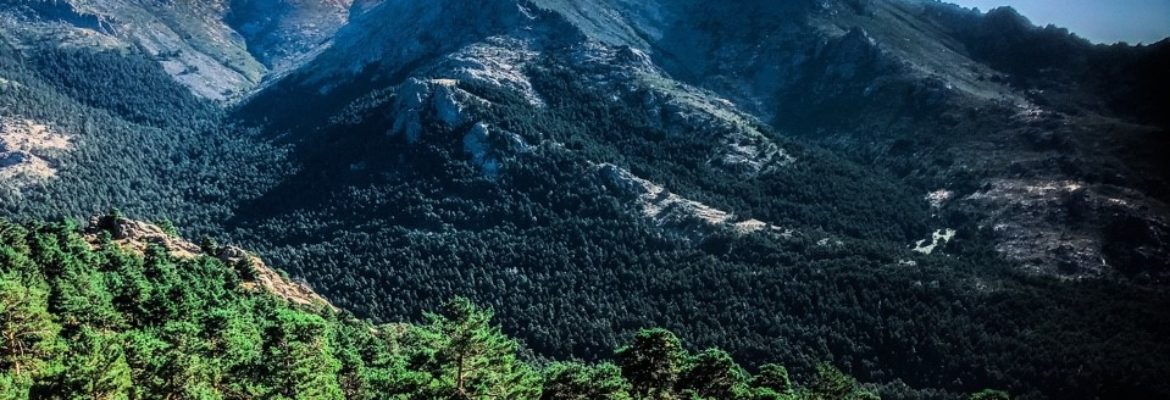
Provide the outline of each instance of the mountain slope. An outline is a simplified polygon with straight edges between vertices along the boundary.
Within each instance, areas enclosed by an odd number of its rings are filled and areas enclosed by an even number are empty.
[[[1046,213],[1063,212],[1059,202],[1031,201],[1021,210],[1015,199],[1056,195],[1068,186],[1042,189],[1051,177],[1007,175],[1031,150],[996,153],[981,146],[1001,140],[1025,122],[1012,101],[1029,102],[1021,90],[979,77],[994,70],[959,53],[923,59],[923,54],[962,44],[912,2],[876,2],[872,11],[834,2],[827,8],[740,1],[708,16],[682,2],[598,4],[611,9],[547,2],[388,2],[369,10],[343,30],[330,50],[250,100],[239,111],[244,118],[264,124],[274,139],[292,144],[303,167],[267,196],[244,205],[232,222],[237,236],[361,314],[393,319],[408,317],[414,304],[454,293],[466,294],[500,310],[501,321],[542,353],[592,357],[618,340],[613,335],[642,320],[662,321],[698,343],[723,345],[749,361],[780,350],[797,370],[808,371],[819,353],[844,357],[863,378],[900,379],[914,386],[970,390],[955,379],[969,372],[930,355],[968,353],[961,338],[984,337],[976,347],[993,354],[974,380],[998,379],[1007,387],[1063,398],[1085,393],[1035,375],[1051,364],[1010,352],[992,342],[1039,348],[1089,363],[1089,359],[1017,334],[1021,326],[1046,332],[1039,337],[1064,336],[1049,317],[1077,315],[1070,298],[1094,298],[1095,308],[1116,303],[1106,288],[1116,284],[1148,295],[1157,291],[1095,280],[1118,272],[1100,267],[1097,221],[1112,219],[1110,207],[1086,206],[1094,216],[1071,237],[1060,236],[1072,219],[1051,223]],[[672,55],[663,47],[752,48],[764,26],[710,26],[733,13],[776,22],[770,56],[784,59],[785,70],[759,70],[772,86],[727,82],[756,59],[739,52]],[[635,40],[625,15],[644,15],[654,3],[664,15],[644,19],[677,36]],[[1089,279],[1037,290],[1016,272]],[[1021,179],[1020,192],[986,194],[1005,178]],[[912,28],[915,42],[892,49],[883,44]],[[1015,232],[994,230],[997,221],[1019,221]],[[975,133],[955,129],[954,123],[970,116]],[[1133,327],[1147,339],[1159,336],[1151,326]],[[820,343],[820,331],[851,332]],[[1075,319],[1087,326],[1101,324],[1088,312]],[[1019,306],[1044,310],[1026,317],[1012,310]],[[1122,348],[1152,348],[1143,338],[1129,344]],[[729,88],[771,88],[750,95]],[[1091,252],[1060,254],[1068,244]],[[859,298],[890,308],[870,311]],[[952,63],[971,64],[972,70],[947,70]],[[982,320],[1012,314],[1005,325]],[[1088,204],[1110,205],[1108,198],[1089,197]],[[1137,278],[1160,274],[1141,265]],[[688,318],[671,317],[669,310],[688,310]],[[701,19],[675,21],[667,12]],[[999,295],[1021,303],[988,302]],[[624,25],[598,22],[617,15]],[[1157,224],[1157,212],[1139,217]]]
[[[1136,125],[1117,112],[1138,98],[1151,98],[1157,91],[1129,85],[1129,78],[1152,82],[1151,68],[1170,54],[1159,49],[1103,49],[1061,32],[1044,33],[1011,11],[997,10],[986,17],[955,7],[916,1],[836,2],[738,2],[700,11],[701,4],[683,1],[632,2],[596,1],[587,3],[492,1],[475,17],[461,15],[459,10],[476,9],[456,2],[425,5],[402,2],[381,3],[348,27],[334,45],[307,67],[308,76],[289,79],[328,90],[360,76],[349,99],[361,94],[361,87],[396,84],[411,74],[444,75],[420,70],[449,52],[462,51],[464,62],[479,63],[476,78],[518,89],[538,103],[522,70],[552,48],[592,42],[597,47],[627,48],[654,72],[627,74],[620,81],[647,74],[660,81],[677,80],[711,91],[691,98],[718,97],[702,101],[744,111],[783,133],[800,135],[903,176],[923,194],[947,193],[956,200],[939,203],[937,227],[996,236],[1001,254],[1031,271],[1074,277],[1096,276],[1116,272],[1110,265],[1128,264],[1136,257],[1149,266],[1123,272],[1159,281],[1167,267],[1156,261],[1170,252],[1160,239],[1168,233],[1163,211],[1139,217],[1128,209],[1165,210],[1164,162],[1157,156],[1167,143],[1163,127]],[[1119,88],[1072,84],[1044,92],[1021,81],[1036,82],[1046,60],[1013,67],[996,60],[1014,44],[1029,40],[1066,49],[1092,61],[1046,80],[1075,79],[1069,73],[1122,82]],[[1088,199],[1075,213],[1085,213],[1093,223],[1077,225],[1058,204],[1070,196]],[[1125,215],[1149,234],[1117,238],[1113,215]],[[1137,78],[1118,72],[1102,72],[1103,60],[1120,60]],[[1118,254],[1123,240],[1141,241],[1145,255]],[[989,26],[1006,19],[1011,28],[988,38]],[[1077,193],[1027,189],[1057,186],[1085,188]],[[747,143],[736,149],[767,154],[774,150]],[[1008,205],[1019,202],[1050,205],[1015,210]],[[729,154],[729,159],[753,162],[747,154]],[[961,216],[970,211],[983,215],[977,222]],[[749,19],[743,24],[726,24],[739,15]],[[1103,140],[1094,131],[1116,132]],[[998,50],[980,43],[1006,43]],[[274,107],[260,99],[258,110]],[[1071,158],[1069,149],[1086,150]],[[1135,143],[1154,144],[1146,151]],[[1060,232],[1075,232],[1064,240]]]
[[[271,70],[278,72],[293,68],[321,47],[326,46],[339,29],[348,22],[353,0],[235,0],[230,5],[228,13],[224,18],[244,39],[251,54]]]
[[[1158,397],[1164,395],[1166,298],[1165,134],[1154,105],[1133,108],[1163,83],[1153,73],[1165,55],[1163,47],[1095,47],[1054,28],[1035,28],[1007,9],[985,15],[928,1],[653,1],[387,0],[383,1],[239,1],[228,4],[97,1],[102,8],[129,5],[156,20],[175,12],[212,21],[193,25],[234,38],[212,54],[247,52],[260,77],[216,103],[179,89],[186,80],[165,73],[166,60],[73,11],[64,22],[45,9],[19,11],[39,24],[6,26],[2,70],[4,111],[6,164],[55,167],[54,177],[10,191],[4,213],[21,218],[82,217],[113,206],[148,219],[174,218],[193,233],[229,236],[322,291],[339,307],[382,322],[408,320],[458,294],[497,309],[503,330],[523,339],[536,354],[598,360],[644,325],[667,326],[694,344],[726,348],[749,366],[780,358],[799,376],[817,373],[817,360],[829,359],[863,380],[884,383],[886,394],[907,391],[953,397],[991,385],[1036,398]],[[53,36],[66,24],[99,44]],[[66,148],[27,147],[31,138],[58,144],[65,137]],[[1064,68],[1049,47],[1079,59]],[[196,36],[183,46],[215,45]]]
[[[339,28],[348,21],[351,2],[346,0],[225,0],[203,1],[110,0],[95,1],[75,0],[24,0],[0,4],[5,39],[19,47],[33,49],[43,43],[60,46],[113,49],[133,48],[156,61],[174,79],[199,97],[216,101],[235,100],[249,93],[268,75],[281,73],[295,67],[329,41]]]
[[[985,216],[976,224],[956,229],[994,231],[1001,254],[1033,271],[1074,277],[1109,274],[1110,266],[1144,264],[1125,273],[1157,279],[1166,269],[1167,250],[1162,239],[1167,232],[1165,206],[1165,124],[1155,122],[1166,111],[1154,94],[1167,89],[1165,79],[1153,70],[1170,58],[1165,45],[1137,48],[1093,46],[1057,28],[1037,28],[1010,9],[998,9],[985,16],[953,6],[915,1],[811,2],[739,2],[713,6],[674,1],[628,3],[619,1],[574,8],[555,2],[548,3],[603,41],[621,36],[597,30],[596,25],[619,26],[642,35],[617,41],[644,50],[674,78],[714,91],[784,132],[799,134],[845,152],[859,152],[864,161],[890,168],[931,192],[947,192],[957,200],[940,203],[941,224],[961,224],[946,214],[971,211]],[[1120,255],[1120,240],[1139,241],[1143,255]],[[1118,236],[1115,219],[1123,219],[1141,234]],[[1070,192],[1036,189],[1061,185],[1079,188]],[[1080,206],[1060,206],[1069,197],[1084,199]],[[1141,218],[1131,212],[1134,208],[1154,211]],[[1048,205],[1021,209],[1010,206],[1019,203]],[[1154,125],[1133,125],[1133,117]],[[910,153],[922,162],[907,162]],[[970,190],[981,185],[992,189]]]
[[[61,44],[92,48],[91,42],[107,48],[136,48],[157,61],[169,75],[200,97],[221,100],[236,96],[258,82],[264,73],[264,67],[247,54],[246,46],[220,18],[226,6],[221,2],[158,2],[121,1],[36,1],[5,5],[5,33],[21,47],[31,47],[42,41],[56,41],[63,37],[68,38]]]
[[[68,224],[20,226],[0,220],[0,323],[0,394],[8,398],[211,398],[216,399],[291,398],[330,399],[483,398],[502,395],[510,399],[600,398],[627,399],[649,393],[720,399],[815,399],[841,392],[857,396],[873,392],[826,363],[808,386],[792,384],[784,367],[773,364],[758,375],[749,375],[722,351],[711,349],[692,355],[672,333],[659,329],[642,331],[630,345],[616,351],[616,364],[553,363],[542,365],[520,360],[520,345],[491,324],[492,313],[460,299],[447,304],[440,313],[428,314],[429,324],[370,325],[335,309],[309,289],[288,281],[239,248],[198,247],[152,225],[108,216],[94,219],[84,232]]]
[[[6,215],[27,219],[80,218],[114,208],[123,208],[140,213],[169,218],[206,234],[232,213],[232,202],[253,197],[270,185],[264,171],[282,168],[281,149],[257,140],[255,132],[229,124],[221,107],[196,97],[162,70],[157,63],[139,52],[100,49],[43,47],[30,52],[0,44],[0,76],[6,82],[0,90],[0,158],[0,175],[13,178],[0,181],[0,204]],[[20,174],[29,170],[45,173]]]

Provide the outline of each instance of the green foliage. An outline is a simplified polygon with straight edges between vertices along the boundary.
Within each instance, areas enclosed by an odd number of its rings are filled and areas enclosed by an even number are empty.
[[[179,257],[156,245],[139,250],[112,242],[108,231],[82,233],[71,224],[20,226],[0,220],[0,367],[0,399],[171,399],[558,399],[754,399],[753,394],[776,389],[777,367],[767,367],[761,375],[753,378],[725,352],[713,349],[691,356],[673,333],[660,329],[644,330],[616,354],[617,364],[554,363],[540,369],[521,358],[521,346],[492,322],[493,313],[461,298],[448,303],[437,313],[427,314],[427,324],[374,326],[322,306],[298,307],[270,293],[246,288],[233,267],[209,256]],[[834,379],[855,382],[834,374]]]
[[[337,377],[341,365],[334,355],[330,340],[332,327],[322,317],[291,310],[278,310],[275,316],[277,322],[270,332],[272,342],[276,344],[270,348],[266,358],[273,368],[270,372],[281,395],[291,399],[339,399],[343,398]]]
[[[622,376],[622,369],[611,363],[592,365],[577,363],[554,363],[543,371],[545,378],[542,400],[628,400],[633,398],[630,393],[632,387]]]
[[[157,224],[163,231],[172,237],[178,237],[180,234],[176,226],[168,219],[165,219],[157,223]],[[116,218],[118,217],[114,216]]]
[[[856,380],[829,364],[822,364],[817,367],[817,372],[812,386],[808,392],[809,398],[817,400],[861,400],[876,399],[877,395],[860,387]]]
[[[56,372],[53,377],[35,385],[38,392],[45,392],[55,395],[66,395],[70,398],[79,398],[83,395],[101,399],[129,399],[132,387],[131,370],[125,355],[125,349],[119,334],[98,332],[89,326],[82,326],[77,334],[71,339],[68,351],[64,352],[61,363],[61,369]]]
[[[632,344],[618,349],[615,353],[616,363],[622,368],[623,376],[632,383],[634,390],[639,396],[653,398],[663,397],[674,389],[686,360],[686,352],[678,338],[671,332],[661,329],[642,330],[636,335]]]
[[[6,371],[0,378],[0,393],[11,393],[14,398],[18,387],[23,386],[44,374],[47,360],[52,353],[59,352],[61,343],[59,337],[61,327],[53,321],[53,317],[48,310],[48,291],[43,282],[31,281],[21,277],[14,271],[4,271],[0,277],[0,371]]]
[[[172,219],[186,230],[210,233],[216,230],[216,222],[229,218],[233,204],[275,184],[272,170],[288,170],[280,148],[257,140],[257,132],[231,123],[220,106],[198,98],[164,72],[155,61],[135,50],[95,50],[90,48],[49,46],[25,50],[6,47],[0,42],[0,77],[20,84],[0,89],[0,109],[5,109],[5,117],[36,121],[69,138],[71,147],[56,156],[53,163],[58,171],[56,178],[16,190],[0,189],[0,215],[28,219],[85,218],[117,207],[127,215],[151,220]]]
[[[753,380],[752,385],[768,391],[774,396],[783,396],[790,395],[793,390],[792,383],[788,371],[784,366],[776,364],[765,364],[760,367],[760,371]]]
[[[969,400],[1010,400],[1010,397],[1008,393],[1002,391],[987,389],[974,393],[970,395]]]
[[[717,349],[708,349],[692,358],[681,375],[679,388],[683,393],[690,394],[690,398],[713,399],[746,399],[750,397],[749,382],[750,376],[732,358],[728,353]]]
[[[516,356],[518,344],[490,323],[493,313],[489,310],[478,309],[465,299],[458,299],[447,304],[441,313],[428,315],[430,329],[420,332],[418,339],[426,347],[434,350],[423,354],[426,358],[418,361],[424,370],[431,374],[434,379],[427,389],[434,398],[475,399],[505,398],[512,399],[534,399],[540,396],[539,377],[532,368],[519,361]]]
[[[289,157],[302,166],[261,199],[243,202],[228,230],[237,239],[328,295],[336,305],[377,321],[419,321],[417,309],[442,307],[442,300],[462,295],[494,309],[498,323],[541,356],[598,361],[648,323],[668,327],[696,346],[724,348],[751,369],[772,360],[783,362],[796,378],[815,374],[815,360],[828,359],[862,379],[961,394],[991,386],[1061,398],[1119,396],[1127,390],[1170,392],[1159,376],[1169,372],[1170,346],[1157,339],[1167,334],[1169,297],[1155,290],[1116,281],[1036,282],[999,258],[987,237],[973,226],[935,257],[909,252],[907,245],[930,234],[930,212],[921,194],[938,187],[911,187],[882,171],[849,160],[883,158],[886,154],[832,153],[762,127],[764,132],[801,161],[751,179],[734,178],[705,164],[715,144],[710,133],[671,126],[645,112],[644,93],[600,93],[582,82],[569,62],[551,61],[528,72],[546,107],[533,107],[518,94],[460,82],[458,88],[494,102],[492,107],[470,119],[488,121],[502,143],[514,133],[531,147],[502,153],[500,175],[489,179],[469,162],[461,146],[468,127],[429,123],[415,144],[387,134],[396,124],[394,86],[365,82],[322,95],[310,86],[291,93],[338,112],[277,121],[271,134],[302,141]],[[698,240],[645,219],[635,200],[617,190],[590,165],[599,161],[617,164],[678,194],[736,214],[794,228],[794,235],[715,233]],[[1143,315],[1149,318],[1114,318],[1109,315]],[[1140,382],[1117,387],[1104,382]],[[353,99],[337,93],[366,93]]]
[[[19,191],[0,190],[0,214],[24,219],[81,218],[118,206],[128,215],[157,220],[171,217],[188,232],[232,236],[318,288],[344,309],[377,321],[417,321],[418,310],[440,307],[440,301],[460,294],[494,309],[495,322],[539,355],[598,361],[648,323],[661,324],[697,346],[726,348],[750,369],[771,360],[783,361],[798,379],[817,374],[815,360],[828,359],[864,380],[902,384],[956,395],[989,386],[1055,398],[1107,398],[1170,393],[1167,335],[1169,300],[1163,291],[1112,281],[1045,282],[1014,274],[977,233],[956,239],[945,256],[921,257],[904,248],[934,228],[921,194],[926,190],[850,160],[890,158],[888,153],[829,152],[761,126],[761,130],[802,162],[747,180],[705,167],[715,142],[708,131],[675,128],[645,111],[643,93],[612,95],[581,84],[570,60],[552,60],[528,72],[546,107],[536,107],[512,93],[460,83],[460,88],[495,102],[483,119],[533,145],[504,163],[498,179],[490,180],[469,164],[461,147],[465,127],[428,126],[420,142],[410,146],[385,134],[395,123],[393,84],[362,82],[330,93],[367,93],[371,87],[388,87],[361,97],[305,97],[304,110],[262,109],[266,115],[280,114],[269,131],[253,129],[216,105],[196,99],[133,49],[122,53],[49,48],[20,52],[0,42],[0,76],[19,84],[0,87],[0,110],[46,123],[78,140],[61,159],[58,179]],[[174,260],[156,250],[134,255],[99,240],[97,253],[80,253],[77,235],[64,234],[32,240],[4,239],[15,249],[0,254],[4,266],[38,263],[52,279],[18,273],[26,293],[13,292],[34,325],[40,297],[61,334],[38,342],[53,349],[76,340],[83,325],[101,332],[121,330],[125,357],[140,390],[196,397],[288,397],[294,390],[282,382],[336,374],[338,382],[312,387],[321,395],[371,399],[415,393],[460,393],[449,356],[473,350],[489,355],[505,347],[500,341],[449,343],[429,327],[374,333],[341,317],[326,317],[325,339],[291,344],[271,340],[293,334],[277,323],[282,305],[238,294],[238,282],[255,278],[250,268],[223,268],[212,260]],[[590,164],[612,162],[690,199],[797,230],[794,236],[716,234],[695,242],[641,219],[634,200],[614,192]],[[759,397],[799,393],[765,366],[751,384]],[[324,349],[318,364],[276,369],[268,359]],[[28,391],[34,375],[0,375],[0,390]],[[495,372],[472,365],[486,375],[526,381],[532,376],[521,368]],[[692,359],[655,366],[680,380]],[[642,389],[667,394],[685,385],[641,382]],[[595,389],[619,398],[636,387],[623,388]],[[54,372],[52,361],[37,358],[38,371]],[[210,254],[220,247],[210,240],[204,247]],[[920,168],[924,163],[907,156],[907,164]],[[686,386],[693,393],[714,388]]]
[[[814,375],[817,360],[828,359],[862,380],[887,383],[900,380],[913,390],[933,390],[957,396],[988,386],[1058,398],[1120,397],[1132,391],[1170,393],[1160,376],[1170,372],[1170,346],[1157,338],[1168,334],[1170,297],[1158,290],[1116,281],[1043,282],[1021,274],[996,254],[987,236],[973,227],[936,256],[922,256],[905,247],[931,233],[924,226],[929,216],[921,194],[936,187],[916,189],[897,183],[878,168],[865,169],[849,159],[885,157],[881,154],[830,153],[777,133],[768,133],[802,162],[748,179],[733,179],[704,165],[713,144],[707,133],[666,129],[658,118],[647,117],[639,94],[600,93],[580,83],[571,66],[550,62],[529,73],[547,107],[534,107],[514,93],[462,83],[457,87],[494,102],[483,117],[502,138],[514,132],[532,147],[507,155],[495,180],[486,177],[468,162],[461,146],[467,128],[429,124],[416,144],[385,134],[396,124],[393,86],[359,98],[309,97],[340,110],[328,123],[280,127],[304,142],[290,155],[304,167],[262,199],[244,202],[230,230],[236,238],[324,292],[336,305],[377,321],[418,321],[417,308],[438,308],[442,300],[461,295],[494,309],[498,323],[541,356],[599,361],[649,322],[669,328],[697,347],[722,347],[751,369],[772,360],[784,362],[795,378]],[[793,235],[716,233],[694,241],[645,219],[636,203],[598,175],[594,162],[618,164],[685,197],[750,217],[795,228]]]

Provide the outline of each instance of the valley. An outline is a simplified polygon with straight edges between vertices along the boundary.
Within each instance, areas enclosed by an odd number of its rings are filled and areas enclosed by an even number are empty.
[[[1037,27],[1006,7],[983,13],[926,0],[830,0],[710,2],[695,0],[439,0],[423,2],[392,0],[0,0],[0,216],[21,225],[111,214],[176,227],[178,235],[237,246],[265,259],[264,283],[290,281],[283,291],[320,293],[334,312],[377,323],[425,324],[457,296],[495,311],[494,318],[526,363],[554,359],[604,363],[644,328],[665,327],[693,349],[720,347],[753,374],[778,361],[804,383],[836,367],[882,398],[960,398],[990,387],[1027,399],[1160,398],[1168,395],[1170,241],[1167,114],[1161,103],[1170,44],[1096,46],[1057,27]]]

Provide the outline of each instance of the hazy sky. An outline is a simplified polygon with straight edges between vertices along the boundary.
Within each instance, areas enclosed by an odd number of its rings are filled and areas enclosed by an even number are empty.
[[[1109,43],[1124,41],[1134,44],[1139,42],[1152,43],[1170,36],[1170,0],[943,0],[969,7],[977,7],[984,12],[998,6],[1010,5],[1038,25],[1054,24],[1071,30],[1080,36],[1099,43]]]

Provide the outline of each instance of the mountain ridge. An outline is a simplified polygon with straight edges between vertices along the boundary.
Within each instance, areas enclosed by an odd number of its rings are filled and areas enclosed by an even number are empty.
[[[543,356],[597,359],[647,323],[669,327],[690,343],[723,348],[750,367],[778,358],[800,375],[816,372],[815,360],[830,359],[861,380],[902,385],[946,398],[992,385],[1037,398],[1104,398],[1166,393],[1156,377],[1167,370],[1162,288],[1170,275],[1167,138],[1152,97],[1166,81],[1157,74],[1166,46],[1093,46],[1058,28],[1037,28],[1007,8],[983,14],[937,2],[911,0],[740,2],[590,0],[292,1],[172,2],[101,0],[89,5],[123,18],[103,22],[69,10],[0,5],[0,121],[32,121],[70,139],[69,151],[50,154],[55,176],[1,192],[4,215],[20,219],[82,218],[113,206],[140,220],[174,219],[191,238],[207,234],[240,243],[330,298],[336,306],[377,321],[410,321],[445,297],[465,296],[497,310],[501,326]],[[252,79],[210,82],[238,88],[217,98],[190,85],[223,69]],[[174,73],[188,56],[215,63],[212,69]],[[152,23],[162,37],[182,55],[150,46]]]
[[[1092,104],[1066,106],[1065,110],[1049,110],[1052,100],[1033,96],[1034,92],[994,77],[1002,73],[980,63],[963,49],[966,26],[952,20],[978,17],[958,8],[907,1],[794,3],[780,6],[749,3],[723,6],[706,18],[719,18],[720,12],[751,16],[787,15],[767,31],[796,32],[770,43],[775,59],[796,61],[758,73],[750,83],[715,72],[695,72],[709,67],[671,67],[704,58],[734,74],[758,69],[758,56],[736,53],[753,39],[730,36],[722,52],[709,57],[683,56],[668,50],[667,33],[704,24],[662,15],[685,15],[694,4],[683,2],[640,3],[604,2],[571,5],[559,2],[492,1],[486,14],[499,17],[471,19],[487,25],[460,24],[469,18],[439,8],[399,2],[381,2],[362,17],[393,32],[393,40],[377,29],[365,29],[360,18],[338,44],[307,65],[311,76],[282,78],[290,84],[317,87],[317,82],[374,79],[389,85],[414,74],[431,79],[454,79],[462,76],[518,91],[540,106],[524,71],[532,61],[558,52],[557,48],[577,44],[583,48],[624,48],[645,65],[650,81],[691,83],[709,92],[698,97],[712,97],[710,104],[725,103],[787,132],[827,143],[877,141],[866,146],[880,155],[930,134],[919,127],[956,126],[958,120],[980,113],[981,124],[1002,125],[1006,121],[1021,121],[1017,114],[1052,115],[1049,120],[1079,113],[1099,114]],[[1023,251],[1044,253],[1035,269],[1052,272],[1062,263],[1095,275],[1097,260],[1109,257],[1097,232],[1076,239],[1093,243],[1094,253],[1072,257],[1058,255],[1066,246],[1038,238],[1036,246],[1017,240],[1027,233],[1004,234],[1004,255]],[[1007,155],[998,164],[981,161],[929,170],[930,165],[913,166],[925,193],[974,175],[1006,176],[1004,169],[1045,154],[1031,150]],[[604,20],[628,27],[622,15],[645,15],[645,9],[659,10],[657,21],[674,21],[663,26],[643,29],[663,32],[658,44],[593,29]],[[400,32],[405,24],[454,36],[435,40],[452,51],[448,57],[417,52],[421,42],[403,41],[402,37],[427,36]],[[1001,203],[978,200],[1000,191],[987,191],[965,202],[973,192],[961,193],[961,201],[945,203],[992,214],[1004,212]],[[1021,185],[1044,186],[1045,182],[1076,181],[1086,187],[1083,176],[1058,171]],[[992,10],[984,19],[1007,19],[1022,36],[1030,24],[1012,11]],[[1152,130],[1111,123],[1107,114],[1079,118],[1141,135]],[[940,153],[964,153],[968,150],[933,143],[917,150]],[[1138,195],[1120,201],[1150,203],[1147,208],[1159,209],[1158,200]],[[1117,160],[1088,158],[1078,161],[1111,169]],[[459,70],[452,57],[458,57],[480,66]],[[677,41],[699,49],[711,39],[693,39]],[[1041,134],[1075,138],[1075,134],[1057,128]],[[679,36],[716,35],[728,32],[699,30]],[[771,151],[749,145],[738,149],[765,154]],[[1124,186],[1145,185],[1140,175],[1135,182],[1110,182]],[[1150,230],[1165,232],[1164,224],[1150,220]],[[448,3],[457,10],[475,9],[456,2]],[[979,225],[986,227],[1000,226],[990,218]],[[961,185],[992,184],[990,179],[983,182],[957,182]],[[373,58],[383,66],[365,69]],[[412,132],[422,129],[418,121],[410,123]],[[624,12],[629,7],[642,7],[643,12]],[[617,80],[637,81],[637,74]],[[545,11],[538,17],[528,7]],[[560,32],[555,39],[542,32]],[[1155,251],[1170,255],[1170,248]],[[334,84],[319,87],[327,92]],[[448,125],[458,119],[447,116]],[[1063,139],[1067,144],[1082,139]],[[747,28],[756,33],[764,28]]]

